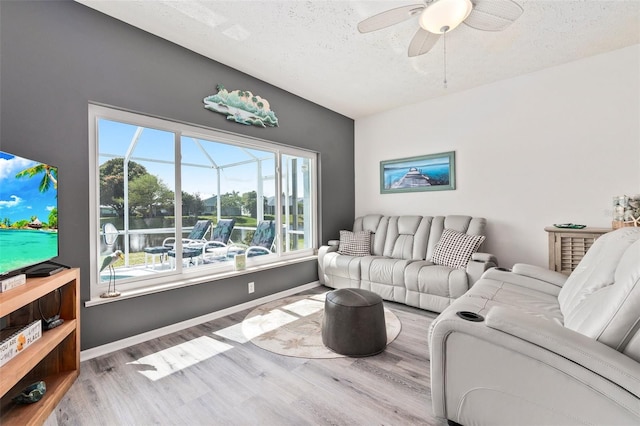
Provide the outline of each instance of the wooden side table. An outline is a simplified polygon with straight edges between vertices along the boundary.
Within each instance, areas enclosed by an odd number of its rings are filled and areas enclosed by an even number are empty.
[[[551,226],[545,228],[549,235],[549,269],[568,275],[572,272],[598,237],[613,230],[610,228],[598,228],[588,227],[581,229],[558,228]]]

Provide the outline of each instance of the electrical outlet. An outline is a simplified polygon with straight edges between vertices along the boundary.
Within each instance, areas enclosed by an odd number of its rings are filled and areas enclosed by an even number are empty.
[[[248,285],[248,292],[249,294],[254,293],[255,290],[255,286],[254,282],[249,282]]]

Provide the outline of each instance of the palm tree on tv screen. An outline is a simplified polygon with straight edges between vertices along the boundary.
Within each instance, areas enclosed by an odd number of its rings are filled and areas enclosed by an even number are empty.
[[[53,184],[53,188],[57,190],[57,169],[48,165],[44,164],[39,164],[24,170],[18,173],[15,177],[18,178],[27,177],[31,178],[42,173],[44,174],[40,182],[39,187],[39,191],[43,193],[49,190]]]

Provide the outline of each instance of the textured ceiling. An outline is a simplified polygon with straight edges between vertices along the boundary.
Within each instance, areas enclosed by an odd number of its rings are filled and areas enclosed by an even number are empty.
[[[356,118],[513,77],[590,56],[640,43],[640,0],[516,0],[524,9],[524,13],[513,25],[501,32],[483,32],[461,25],[448,34],[446,40],[446,60],[448,88],[443,87],[443,48],[442,37],[429,53],[415,58],[407,57],[407,47],[418,26],[417,17],[377,32],[361,34],[356,30],[358,22],[376,13],[421,1],[281,1],[277,0],[249,1],[240,0],[230,1],[106,1],[76,0],[81,3],[170,41],[352,118]]]

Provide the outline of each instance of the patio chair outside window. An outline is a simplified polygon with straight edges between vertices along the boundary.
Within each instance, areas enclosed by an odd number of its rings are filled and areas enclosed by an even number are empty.
[[[212,233],[211,239],[202,246],[201,253],[205,261],[208,256],[218,257],[221,248],[227,247],[228,244],[235,225],[236,219],[222,219],[218,221]]]
[[[204,238],[211,226],[211,220],[200,220],[196,222],[187,238],[183,238],[182,241],[183,247],[199,242],[202,243],[207,242]],[[145,256],[145,266],[148,266],[148,261],[147,257],[149,254],[152,258],[152,266],[155,267],[155,255],[160,255],[161,263],[164,263],[164,258],[175,246],[175,237],[168,237],[163,242],[161,246],[149,247],[144,248]]]
[[[212,251],[216,247],[225,247],[229,240],[235,224],[235,219],[221,219],[216,225],[212,232],[211,240],[193,240],[183,245],[183,251],[182,255],[183,259],[189,259],[189,265],[193,264],[197,265],[200,260],[205,261],[205,255],[208,251]],[[170,258],[175,258],[176,254],[175,250],[173,249],[167,253]]]
[[[273,220],[268,220],[266,221],[261,221],[258,225],[250,243],[248,246],[243,244],[235,243],[229,246],[227,253],[227,256],[244,253],[249,257],[273,253],[272,250],[276,235],[276,222]]]

